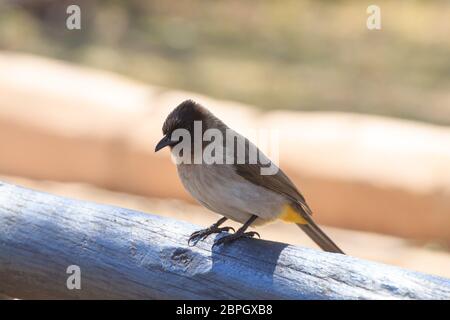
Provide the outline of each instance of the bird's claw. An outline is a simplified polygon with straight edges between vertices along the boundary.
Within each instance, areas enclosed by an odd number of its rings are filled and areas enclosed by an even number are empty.
[[[243,233],[239,233],[239,230],[237,233],[231,234],[227,236],[225,236],[219,239],[214,242],[213,247],[219,245],[223,244],[230,243],[241,238],[253,238],[255,235],[259,237],[257,238],[261,238],[259,233],[254,231],[247,232]]]
[[[234,233],[235,231],[236,230],[232,227],[215,227],[213,226],[208,228],[200,230],[199,230],[191,234],[188,240],[188,244],[189,246],[192,241],[195,241],[193,245],[195,245],[198,241],[202,240],[202,241],[206,239],[209,235],[217,233],[225,232],[229,232],[231,229]]]

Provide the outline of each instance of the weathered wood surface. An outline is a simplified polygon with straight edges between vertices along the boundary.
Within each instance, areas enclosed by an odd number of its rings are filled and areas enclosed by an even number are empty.
[[[343,299],[450,299],[450,280],[345,256],[255,239],[243,240],[227,246],[211,248],[214,237],[193,247],[187,245],[188,235],[199,227],[187,223],[130,210],[69,199],[30,190],[0,182],[0,293],[7,296],[22,298],[119,298],[142,299]],[[69,265],[78,265],[81,269],[81,290],[68,290],[66,286],[67,275],[66,270]]]

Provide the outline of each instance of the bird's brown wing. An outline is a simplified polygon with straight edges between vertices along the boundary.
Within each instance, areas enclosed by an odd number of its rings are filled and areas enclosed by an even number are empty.
[[[301,210],[308,215],[312,215],[312,211],[307,204],[304,197],[297,189],[293,183],[280,168],[277,173],[273,175],[261,175],[261,164],[235,164],[234,166],[237,173],[239,175],[248,181],[256,185],[264,187],[272,191],[283,195],[295,204],[299,205]]]
[[[309,223],[297,223],[298,226],[317,244],[324,250],[330,252],[345,254],[320,228],[311,218],[312,212],[304,198],[291,181],[280,169],[276,175],[261,175],[260,170],[261,166],[256,164],[242,164],[240,165],[235,165],[236,171],[239,175],[250,182],[278,193],[282,194],[294,204],[297,209],[297,211]]]

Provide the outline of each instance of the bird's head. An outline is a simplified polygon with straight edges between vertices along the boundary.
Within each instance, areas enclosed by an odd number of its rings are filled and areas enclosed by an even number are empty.
[[[205,126],[212,115],[208,110],[192,100],[186,100],[177,106],[167,117],[163,125],[162,130],[164,136],[155,147],[155,153],[168,145],[171,148],[182,141],[180,140],[172,140],[172,134],[175,130],[180,129],[187,130],[192,137],[194,134],[194,121],[202,121],[202,128]]]

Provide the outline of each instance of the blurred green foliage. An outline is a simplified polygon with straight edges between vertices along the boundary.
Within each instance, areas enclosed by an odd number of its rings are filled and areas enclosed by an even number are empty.
[[[240,101],[268,109],[326,110],[359,112],[422,120],[446,125],[450,125],[450,1],[377,1],[382,13],[382,31],[370,31],[366,29],[367,8],[372,2],[356,0],[350,1],[300,1],[296,0],[276,1],[215,1],[83,0],[17,0],[0,3],[0,49],[30,52],[115,71],[160,86],[194,91],[215,97]],[[70,31],[65,28],[66,9],[69,4],[79,4],[82,11],[82,31]]]

